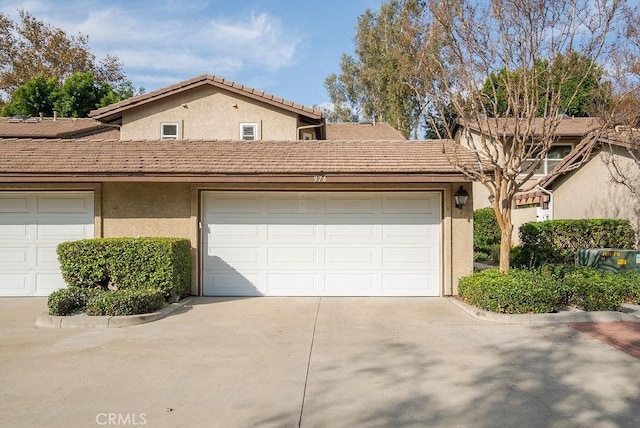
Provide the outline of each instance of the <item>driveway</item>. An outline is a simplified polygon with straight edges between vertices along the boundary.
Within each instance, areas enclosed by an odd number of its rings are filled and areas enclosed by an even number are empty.
[[[35,329],[34,320],[45,308],[45,298],[5,298],[0,301],[0,426],[90,427],[95,426],[202,427],[275,427],[464,426],[483,427],[504,426],[633,427],[640,426],[640,360],[564,324],[538,325],[497,324],[472,318],[444,298],[265,298],[243,299],[199,298],[161,321],[124,328],[94,329]]]

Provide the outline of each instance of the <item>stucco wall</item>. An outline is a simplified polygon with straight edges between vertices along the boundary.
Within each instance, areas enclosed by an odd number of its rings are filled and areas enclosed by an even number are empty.
[[[189,90],[125,112],[121,132],[121,139],[160,139],[161,123],[179,123],[178,138],[191,139],[229,139],[236,140],[240,138],[240,123],[257,123],[259,140],[295,140],[298,121],[296,113],[280,109],[208,85]]]
[[[445,194],[445,200],[444,204],[445,214],[445,240],[449,241],[450,252],[446,251],[446,246],[444,256],[446,261],[450,256],[450,263],[445,263],[445,271],[449,267],[451,280],[450,285],[451,289],[447,290],[447,285],[445,282],[445,295],[458,295],[458,282],[461,277],[471,274],[473,270],[473,219],[474,201],[471,189],[471,183],[467,183],[463,186],[470,194],[467,204],[461,209],[456,208],[453,202],[453,192],[459,188],[459,183],[449,187]]]
[[[637,200],[632,197],[628,189],[622,185],[612,183],[608,169],[602,159],[602,154],[597,154],[589,162],[571,174],[558,180],[554,184],[554,219],[602,218],[625,218],[630,220],[636,231],[640,231],[640,205]],[[614,150],[614,155],[621,164],[634,165],[632,160],[628,156],[624,156],[623,150],[618,148]]]

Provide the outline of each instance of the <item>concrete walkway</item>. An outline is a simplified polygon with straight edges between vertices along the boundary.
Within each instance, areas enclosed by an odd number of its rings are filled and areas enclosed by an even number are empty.
[[[429,426],[518,427],[561,426],[635,427],[640,425],[640,360],[564,324],[501,324],[474,319],[445,298],[266,298],[244,299],[198,298],[160,321],[123,328],[95,329],[38,329],[33,326],[37,315],[45,310],[45,298],[0,298],[0,426],[76,426],[225,427],[268,426],[278,427]]]

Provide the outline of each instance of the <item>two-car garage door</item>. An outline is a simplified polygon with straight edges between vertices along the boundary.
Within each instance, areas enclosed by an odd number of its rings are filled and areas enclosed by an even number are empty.
[[[64,241],[94,237],[94,198],[92,192],[0,192],[0,296],[45,296],[57,289],[65,286],[60,273],[56,253],[57,244]]]
[[[203,294],[213,296],[301,296],[439,296],[441,292],[441,198],[438,192],[211,192],[203,193],[203,248]]]

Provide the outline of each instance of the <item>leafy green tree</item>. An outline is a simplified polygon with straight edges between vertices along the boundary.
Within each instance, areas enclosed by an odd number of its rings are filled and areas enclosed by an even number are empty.
[[[355,41],[355,57],[343,54],[340,65],[341,71],[340,75],[333,74],[327,77],[324,83],[334,108],[334,113],[329,115],[329,120],[340,121],[352,121],[356,118],[370,119],[391,124],[407,137],[418,132],[421,107],[419,100],[399,74],[399,70],[404,67],[406,62],[411,60],[406,54],[406,38],[400,25],[405,13],[419,13],[418,0],[407,1],[392,0],[383,4],[377,13],[367,9],[365,13],[359,17]]]
[[[54,110],[55,94],[58,87],[56,80],[53,78],[45,78],[41,73],[31,80],[21,86],[14,92],[12,101],[4,106],[2,110],[2,116],[8,116],[19,115],[36,116],[41,113],[47,116],[51,116]]]
[[[547,114],[546,110],[554,103],[553,97],[559,98],[559,112],[568,116],[585,117],[598,114],[607,106],[611,104],[610,86],[606,82],[602,82],[603,69],[592,60],[575,52],[568,55],[558,54],[551,62],[545,59],[537,59],[532,69],[525,73],[537,81],[527,88],[527,93],[517,92],[520,98],[519,103],[523,103],[527,97],[537,97],[537,115],[543,117]],[[497,72],[491,72],[483,84],[482,95],[486,100],[483,104],[484,112],[490,117],[512,117],[514,112],[509,108],[516,104],[508,101],[509,91],[508,86],[519,81],[524,73],[521,69],[509,70],[504,67]]]

